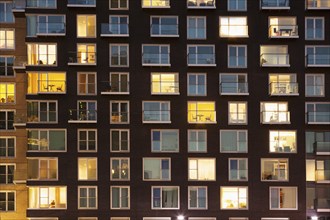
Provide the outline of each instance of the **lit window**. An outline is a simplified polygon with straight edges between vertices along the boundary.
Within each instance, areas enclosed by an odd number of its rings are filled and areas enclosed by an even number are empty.
[[[269,151],[273,153],[295,153],[297,152],[296,143],[296,131],[284,131],[278,130],[276,131],[269,131]]]
[[[188,152],[197,152],[195,153],[203,152],[207,152],[207,130],[188,130]]]
[[[15,99],[15,83],[0,83],[0,104],[10,104],[10,103],[14,104],[16,100]]]
[[[306,5],[307,9],[330,9],[330,2],[327,0],[307,0],[307,1]]]
[[[288,159],[282,159],[261,159],[261,176],[263,181],[288,181],[289,179],[289,173],[288,175],[289,169],[289,163]]]
[[[188,180],[205,181],[212,181],[216,180],[216,160],[213,158],[188,158]]]
[[[13,2],[0,2],[0,15],[1,13],[0,19],[0,23],[13,23],[14,21],[14,17],[12,11],[13,6]]]
[[[110,44],[110,67],[128,67],[129,63],[129,57],[128,52],[129,54],[129,48],[128,44]]]
[[[110,5],[110,9],[123,10],[127,10],[128,8],[128,0],[109,0]]]
[[[66,130],[62,129],[44,129],[40,130],[34,129],[29,129],[28,132],[27,143],[28,151],[38,151],[42,152],[51,151],[49,152],[55,151],[53,152],[62,151],[66,151]]]
[[[296,210],[298,209],[297,196],[297,187],[271,187],[269,188],[270,192],[270,198],[269,203],[270,201],[270,210]]]
[[[198,102],[188,101],[188,123],[215,123],[216,121],[216,115],[215,106],[215,102]]]
[[[169,123],[171,122],[170,109],[170,102],[168,101],[144,101],[143,104],[143,119],[142,119],[144,123],[149,123],[147,122],[154,123],[156,122],[161,123]]]
[[[78,209],[97,209],[97,186],[78,186]]]
[[[112,15],[110,16],[109,17],[109,23],[101,24],[101,36],[121,36],[125,37],[129,36],[129,17],[125,15],[119,15],[121,16],[116,15]]]
[[[0,56],[0,77],[5,76],[14,76],[14,72],[13,68],[14,62],[14,57],[6,56]]]
[[[15,137],[6,137],[2,136],[1,138],[0,136],[0,157],[15,157],[16,145],[16,141]]]
[[[15,49],[15,30],[13,29],[5,29],[1,28],[0,31],[0,49]]]
[[[92,157],[88,158],[78,158],[78,180],[97,180],[97,159]]]
[[[111,173],[111,180],[129,180],[130,178],[130,169],[129,158],[111,158],[111,167],[110,165]]]
[[[27,168],[28,170],[27,175],[27,179],[32,180],[57,180],[58,178],[58,162],[57,158],[47,158],[43,157],[41,158],[28,158],[27,163]]]
[[[151,131],[152,141],[152,152],[179,152],[179,132],[180,131],[172,129],[174,130],[153,130]]]
[[[50,44],[34,43],[36,44],[29,43],[27,45],[28,61],[28,65],[51,65],[56,66],[57,64],[57,45],[55,44]]]
[[[220,152],[223,153],[247,153],[248,149],[247,144],[247,130],[220,130]]]
[[[260,65],[264,67],[288,67],[290,66],[288,50],[288,46],[284,46],[280,45],[276,46],[271,45],[273,46],[260,46]]]
[[[215,7],[215,0],[187,0],[187,6],[188,8],[192,8],[209,9],[214,9]]]
[[[261,118],[261,123],[266,124],[290,124],[290,113],[288,110],[288,103],[286,102],[261,102],[260,106]]]
[[[15,165],[16,164],[0,164],[0,184],[13,184],[14,179]]]
[[[177,37],[179,36],[178,31],[178,17],[176,16],[151,16],[151,22],[150,35],[153,37],[158,37],[156,36],[162,37],[160,36],[173,37]]]
[[[69,121],[85,121],[96,122],[97,120],[97,102],[95,101],[78,101],[77,105],[77,109],[69,109],[69,113],[70,119]]]
[[[228,68],[247,68],[247,46],[245,45],[228,45]]]
[[[306,74],[305,83],[305,95],[306,97],[319,96],[324,96],[325,94],[325,75],[323,74]]]
[[[96,65],[96,45],[94,44],[77,44],[77,52],[69,52],[69,60],[68,65]]]
[[[157,181],[161,180],[163,181],[170,180],[171,178],[171,170],[170,165],[171,167],[171,162],[170,158],[143,158],[143,180],[153,181]]]
[[[195,17],[188,16],[187,19],[187,39],[206,39],[206,18],[205,16],[201,17]]]
[[[216,66],[215,57],[215,50],[214,45],[188,45],[187,48],[187,62],[188,66]]]
[[[307,102],[309,103],[306,103],[306,114],[307,124],[330,124],[330,103],[320,103],[314,102],[316,103],[311,102]]]
[[[228,0],[228,11],[246,11],[247,9],[247,0]]]
[[[178,73],[151,73],[151,94],[179,94],[179,78]]]
[[[248,95],[248,87],[247,74],[237,74],[229,73],[231,74],[222,73],[218,76],[220,76],[220,85],[219,89],[220,95]]]
[[[66,87],[66,73],[64,72],[28,72],[28,94],[39,94],[43,93],[52,94],[65,93],[67,88]]]
[[[229,181],[247,181],[248,179],[248,159],[246,158],[229,158]]]
[[[330,46],[307,46],[305,47],[306,53],[306,62],[307,67],[329,67],[330,65]]]
[[[179,187],[177,186],[152,186],[152,209],[179,209]]]
[[[324,17],[306,17],[305,20],[305,28],[306,26],[305,33],[305,39],[308,40],[324,40]]]
[[[207,90],[207,83],[206,74],[202,73],[189,73],[187,74],[188,80],[188,90],[187,92],[189,96],[206,96]]]
[[[83,72],[78,72],[77,78],[78,80],[78,95],[96,95],[97,88],[96,87],[96,73],[92,73],[88,72],[89,73]]]
[[[269,74],[269,91],[270,95],[278,96],[295,95],[299,95],[298,90],[298,84],[296,80],[296,74]]]
[[[130,207],[130,187],[128,186],[111,186],[111,209],[129,209]]]
[[[28,189],[28,195],[29,201],[28,208],[31,209],[66,209],[67,207],[67,190],[66,186],[29,186]]]
[[[170,6],[170,0],[142,0],[142,7],[145,8],[143,7],[150,8],[169,8]]]
[[[78,151],[81,152],[95,152],[97,149],[97,130],[95,129],[78,129]]]
[[[247,17],[221,17],[219,18],[220,32],[220,37],[248,37],[248,32]]]
[[[130,146],[129,137],[129,130],[127,129],[110,129],[110,142],[111,152],[129,152],[129,144]]]
[[[247,103],[245,102],[229,102],[228,104],[229,109],[228,122],[230,124],[247,124]]]
[[[77,37],[84,37],[95,38],[96,36],[96,15],[77,15]]]
[[[129,123],[129,102],[127,101],[110,101],[110,123],[114,124],[119,123]]]
[[[268,28],[269,34],[267,35],[271,38],[297,38],[299,37],[298,32],[298,27],[296,19],[296,17],[269,17],[269,30]]]
[[[43,122],[52,123],[57,123],[58,117],[57,105],[57,101],[27,101],[27,122],[32,123],[45,123]]]
[[[1,212],[6,212],[15,211],[16,207],[16,192],[14,191],[2,191],[1,189],[0,194],[0,206]]]
[[[188,193],[189,209],[207,209],[207,187],[203,186],[189,186],[188,189]]]
[[[166,66],[170,66],[170,46],[168,45],[142,45],[142,65],[151,66],[161,66],[165,65]]]
[[[26,5],[27,8],[56,8],[56,6],[57,0],[27,0]]]
[[[248,187],[220,187],[221,201],[221,209],[248,209]]]
[[[14,125],[13,127],[14,120],[14,116],[15,112],[11,110],[0,110],[0,130],[14,130]]]

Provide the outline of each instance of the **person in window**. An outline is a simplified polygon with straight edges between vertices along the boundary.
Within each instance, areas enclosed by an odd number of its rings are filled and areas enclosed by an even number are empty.
[[[55,202],[56,201],[52,200],[49,207],[51,208],[55,208]]]

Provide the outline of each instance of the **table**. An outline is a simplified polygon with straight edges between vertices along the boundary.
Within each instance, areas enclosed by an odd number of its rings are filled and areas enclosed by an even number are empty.
[[[53,91],[53,87],[56,86],[54,84],[50,84],[47,86],[51,88],[48,90]]]

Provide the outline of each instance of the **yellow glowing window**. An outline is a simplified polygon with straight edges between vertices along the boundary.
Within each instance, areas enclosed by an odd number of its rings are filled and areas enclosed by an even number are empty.
[[[77,37],[96,37],[96,16],[94,15],[78,15],[77,18]]]
[[[57,187],[29,187],[29,208],[36,209],[42,208],[43,209],[53,208],[58,209],[62,209],[66,208],[67,202],[67,191],[66,187],[59,186]]]
[[[188,166],[189,174],[188,172],[189,178],[188,176],[189,180],[209,181],[216,180],[216,171],[215,173],[216,167],[215,169],[216,164],[215,163],[215,159],[211,158],[210,159],[202,158],[198,158],[200,159],[193,158],[195,159],[189,159],[188,162]]]
[[[290,113],[288,110],[288,103],[284,102],[264,102],[266,103],[261,103],[261,111],[262,123],[290,123]]]
[[[296,144],[296,131],[283,131],[278,130],[274,131],[269,131],[269,148],[270,152],[279,153],[294,153],[297,151]]]
[[[215,103],[213,102],[188,102],[188,122],[191,123],[214,123],[216,122],[216,118]]]
[[[14,29],[0,29],[0,49],[14,49],[15,47],[15,38]]]
[[[170,7],[170,0],[142,0],[142,7]]]
[[[248,195],[247,190],[248,192],[248,188],[246,187],[221,187],[221,209],[247,209]]]
[[[14,103],[15,101],[15,84],[13,83],[0,83],[0,104],[10,103]]]
[[[57,59],[57,45],[55,44],[28,44],[27,49],[28,47],[28,64],[31,65],[56,65]]]
[[[168,94],[172,94],[179,93],[179,87],[178,74],[176,73],[151,73],[151,84],[152,94],[164,94],[162,93]]]
[[[92,44],[78,44],[77,47],[77,63],[96,63],[96,45]]]
[[[220,37],[248,37],[248,31],[247,18],[245,17],[220,17]]]
[[[97,180],[97,159],[95,158],[78,158],[78,179],[81,180]]]
[[[32,72],[28,73],[28,94],[47,93],[62,93],[66,92],[66,73],[62,72]]]

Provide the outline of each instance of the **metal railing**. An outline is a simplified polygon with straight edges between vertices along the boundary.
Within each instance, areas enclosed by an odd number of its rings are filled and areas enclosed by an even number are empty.
[[[35,54],[32,53],[30,56],[34,58],[27,61],[29,61],[28,65],[56,65],[57,54],[52,54],[48,53],[44,54],[41,53]],[[38,58],[40,59],[37,59]]]
[[[322,153],[326,154],[330,154],[330,142],[320,142],[318,141],[314,143],[314,148],[316,153],[319,154],[317,153],[324,154]]]
[[[52,35],[61,34],[65,34],[66,25],[65,22],[44,22],[42,22],[37,23],[37,34],[48,34]]]
[[[151,84],[152,89],[152,93],[179,93],[179,82],[177,81],[155,81],[157,82],[152,82],[152,86]]]
[[[316,9],[320,8],[322,9],[326,9],[330,8],[330,0],[306,0],[307,9]]]
[[[235,82],[221,82],[220,85],[220,94],[227,94],[238,93],[236,94],[244,93],[248,93],[248,84],[247,82],[243,83]]]
[[[142,7],[169,7],[170,5],[170,0],[143,0],[142,3]]]
[[[270,25],[269,28],[269,37],[298,37],[298,25],[293,25],[287,24],[289,25]]]
[[[314,206],[316,210],[321,209],[329,210],[330,208],[330,198],[328,195],[327,198],[318,198],[314,199]]]
[[[68,63],[79,64],[96,64],[96,52],[69,52],[69,58]]]
[[[96,121],[97,119],[97,111],[95,110],[83,110],[73,109],[69,109],[69,120],[76,121]]]
[[[128,93],[129,91],[129,81],[123,80],[125,81],[117,81],[113,80],[115,81],[106,81],[102,82],[102,84],[101,91],[105,92],[114,93]]]
[[[216,111],[212,110],[197,110],[199,111],[193,110],[188,110],[188,122],[191,123],[215,123],[216,121]]]
[[[290,123],[290,112],[288,111],[262,111],[261,114],[261,122],[264,123],[270,124],[275,123]]]
[[[74,5],[89,6],[96,6],[96,0],[68,0],[68,5]]]
[[[203,53],[188,53],[187,58],[188,65],[215,65],[215,53],[201,54]]]
[[[260,58],[260,62],[261,66],[286,66],[290,65],[289,60],[289,54],[279,53],[263,53],[265,54],[261,54]]]
[[[267,7],[265,8],[270,7],[279,7],[277,8],[285,7],[289,7],[289,2],[291,1],[287,0],[261,0],[261,6],[262,8]]]
[[[101,26],[101,35],[121,35],[128,36],[129,32],[129,24],[127,23],[102,23]]]
[[[57,0],[27,0],[26,3],[26,7],[37,8],[56,8],[56,4]]]
[[[269,90],[271,95],[277,95],[294,94],[298,94],[298,83],[292,82],[271,82],[269,85]]]
[[[169,122],[170,120],[170,110],[144,110],[142,114],[143,121],[146,122]]]
[[[231,181],[232,180],[247,180],[248,172],[248,170],[246,169],[230,169],[229,173]]]
[[[143,65],[169,65],[170,63],[170,54],[168,53],[143,53],[142,56],[142,61]]]
[[[27,114],[27,122],[30,123],[47,122],[56,122],[57,120],[57,113],[56,109],[55,111],[48,110],[44,111],[29,111],[28,109]]]
[[[151,34],[152,36],[165,35],[178,35],[178,25],[176,24],[152,24],[150,28]]]
[[[308,54],[306,57],[306,62],[307,66],[330,66],[330,54]]]
[[[214,8],[215,6],[215,0],[205,0],[207,1],[203,0],[187,0],[187,6],[188,8],[193,7],[210,7]]]
[[[247,122],[247,115],[248,117],[247,113],[243,112],[230,112],[229,115],[229,123],[236,124],[248,123]]]
[[[329,124],[330,122],[330,112],[308,112],[306,113],[307,119],[307,123],[318,123],[325,124],[323,123]]]

